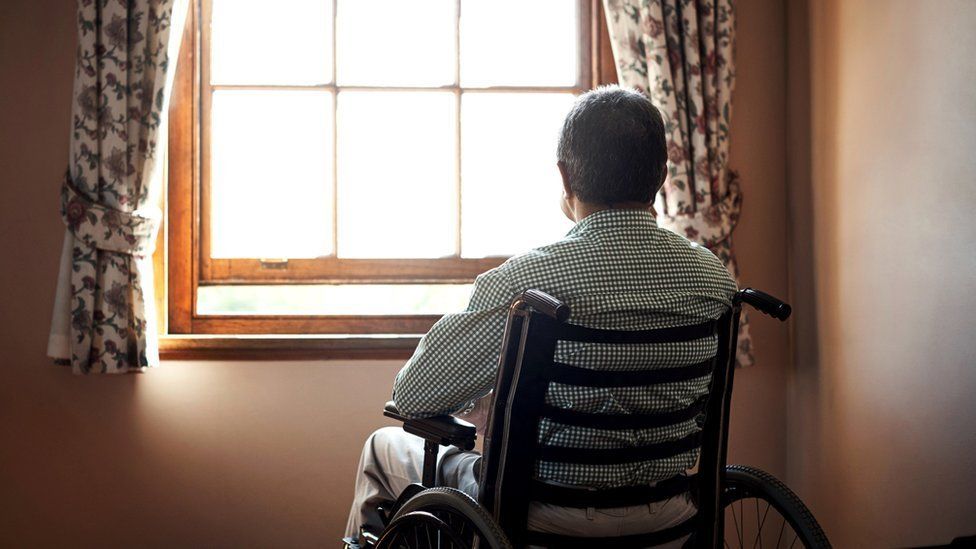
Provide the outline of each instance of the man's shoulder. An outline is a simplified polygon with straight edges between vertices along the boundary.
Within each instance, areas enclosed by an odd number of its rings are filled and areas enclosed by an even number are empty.
[[[705,246],[689,239],[673,231],[663,228],[657,229],[662,235],[661,241],[662,247],[666,247],[668,251],[675,255],[679,255],[691,261],[695,261],[711,267],[716,267],[724,269],[720,259]]]
[[[690,240],[679,234],[666,229],[659,229],[663,236],[661,240],[661,248],[658,252],[662,258],[680,263],[685,270],[692,270],[697,273],[703,278],[729,287],[731,291],[735,291],[736,283],[734,278],[722,260],[713,253],[708,247]]]
[[[608,239],[605,232],[599,238],[571,234],[559,240],[511,257],[500,266],[480,275],[484,282],[501,283],[511,287],[536,286],[562,278],[578,279],[581,273],[599,272],[607,276],[606,265],[619,262],[621,269],[638,279],[647,276],[658,278],[674,278],[681,281],[681,285],[717,287],[723,288],[722,293],[735,291],[735,281],[721,260],[707,248],[667,229],[655,227],[637,237],[625,230]]]
[[[519,278],[541,274],[553,267],[571,262],[578,259],[585,254],[584,248],[589,245],[583,238],[573,235],[569,235],[563,238],[553,242],[512,256],[501,265],[485,274],[494,273],[498,276]]]

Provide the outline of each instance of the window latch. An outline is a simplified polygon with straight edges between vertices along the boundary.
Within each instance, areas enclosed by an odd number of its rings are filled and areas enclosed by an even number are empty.
[[[282,258],[263,258],[259,259],[262,269],[287,269],[288,265],[288,259]]]

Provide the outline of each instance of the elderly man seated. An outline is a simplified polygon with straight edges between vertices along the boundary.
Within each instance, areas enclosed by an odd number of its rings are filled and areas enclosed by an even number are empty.
[[[695,323],[717,318],[729,307],[737,286],[722,263],[708,250],[656,225],[652,200],[667,176],[665,127],[660,113],[642,93],[617,87],[603,87],[581,95],[566,118],[559,138],[557,167],[562,177],[562,212],[576,223],[563,239],[514,257],[477,278],[467,310],[443,317],[431,328],[394,381],[393,396],[403,414],[416,418],[469,411],[493,389],[507,311],[513,297],[530,288],[546,291],[571,307],[571,322],[597,328],[638,330]],[[422,479],[423,441],[396,428],[383,428],[370,435],[363,452],[346,534],[352,548],[363,524],[380,525],[376,506],[385,500],[395,500],[405,487]],[[680,523],[696,511],[686,495],[655,503],[613,509],[582,509],[533,503],[528,516],[529,529],[580,536],[607,536],[652,532]],[[557,388],[562,406],[612,413],[652,413],[675,408],[677,399],[689,402],[707,393],[707,378],[664,386],[577,391],[570,387]],[[698,458],[695,450],[672,458],[620,465],[563,466],[542,462],[537,469],[541,480],[574,486],[604,488],[653,484],[688,470]],[[598,344],[578,344],[557,348],[557,355],[592,368],[659,367],[693,363],[715,353],[714,337],[680,344],[657,345],[638,356],[613,356],[598,349]],[[540,440],[582,447],[623,448],[682,435],[657,429],[606,430],[549,424],[540,427]],[[438,484],[455,487],[477,498],[479,453],[441,448],[437,472]],[[511,221],[501,214],[499,223]]]

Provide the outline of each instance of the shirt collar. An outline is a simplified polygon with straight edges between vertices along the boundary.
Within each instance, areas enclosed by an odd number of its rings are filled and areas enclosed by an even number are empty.
[[[574,235],[594,230],[624,227],[638,227],[657,228],[655,216],[649,210],[627,209],[607,209],[592,213],[581,220],[569,231],[568,235]]]

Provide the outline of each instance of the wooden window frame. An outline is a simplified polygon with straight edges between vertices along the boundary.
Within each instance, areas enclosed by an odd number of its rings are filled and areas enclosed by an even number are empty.
[[[208,239],[200,238],[207,228],[208,178],[202,176],[207,166],[205,123],[210,93],[204,93],[206,44],[201,29],[209,2],[192,0],[177,64],[169,112],[167,186],[164,196],[166,216],[155,255],[160,325],[164,336],[161,351],[172,358],[191,358],[198,355],[214,354],[227,358],[240,348],[260,347],[277,352],[294,349],[288,356],[335,355],[390,357],[402,355],[416,344],[416,337],[402,334],[424,334],[440,316],[436,315],[203,315],[196,313],[196,288],[202,284],[369,283],[470,283],[477,274],[500,264],[505,258],[452,258],[402,260],[325,258],[291,259],[285,263],[256,259],[210,259]],[[601,0],[580,0],[581,76],[576,86],[555,88],[511,87],[461,88],[457,83],[436,89],[465,93],[519,91],[570,91],[578,93],[594,86],[617,81]],[[298,334],[301,338],[248,337],[275,334]],[[334,74],[332,84],[323,87],[336,89]]]

